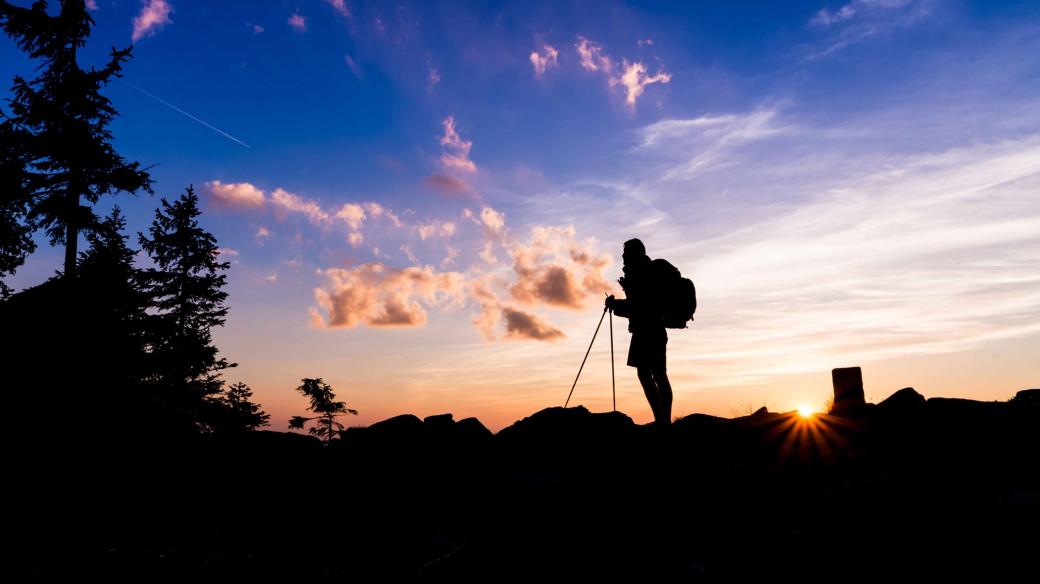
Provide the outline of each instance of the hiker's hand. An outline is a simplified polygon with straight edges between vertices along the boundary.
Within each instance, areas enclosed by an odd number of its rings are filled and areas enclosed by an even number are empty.
[[[615,298],[612,294],[605,299],[605,308],[613,310],[612,309],[614,308]]]

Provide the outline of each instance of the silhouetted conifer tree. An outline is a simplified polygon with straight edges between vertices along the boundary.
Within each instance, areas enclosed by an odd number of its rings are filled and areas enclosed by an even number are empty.
[[[255,430],[260,427],[269,425],[270,416],[263,411],[260,406],[252,401],[252,389],[244,383],[239,382],[226,387],[219,399],[223,408],[224,420],[219,424],[218,429],[241,430]]]
[[[26,218],[30,228],[45,228],[52,245],[65,244],[65,276],[73,276],[76,270],[78,233],[95,228],[97,219],[91,207],[103,195],[121,192],[151,191],[151,180],[136,162],[128,162],[115,151],[108,126],[117,114],[110,101],[99,92],[114,78],[120,76],[123,63],[130,58],[131,48],[111,50],[108,62],[102,69],[82,69],[77,60],[77,51],[84,46],[94,23],[82,0],[61,0],[58,15],[48,15],[46,1],[38,0],[28,9],[0,0],[0,26],[30,58],[40,63],[37,76],[30,80],[15,76],[9,113],[0,125],[0,142],[17,144],[16,157],[7,148],[0,151],[7,159],[0,166],[20,165],[27,178],[4,195],[27,206]]]
[[[190,185],[184,194],[172,203],[163,198],[147,235],[139,234],[139,242],[156,266],[143,272],[152,307],[148,329],[153,371],[153,381],[165,399],[191,413],[199,427],[208,428],[219,421],[219,398],[222,388],[221,371],[236,365],[219,356],[211,335],[212,328],[223,325],[228,311],[225,305],[227,293],[222,290],[227,280],[226,271],[230,264],[219,260],[215,237],[200,226],[197,219],[201,213],[193,189]]]
[[[27,201],[19,195],[25,192],[29,175],[25,172],[26,158],[16,136],[12,136],[4,129],[5,123],[0,120],[0,278],[12,274],[25,260],[26,256],[36,248],[31,236],[31,230],[26,222]],[[10,288],[0,279],[0,299],[6,298],[10,293]]]
[[[335,400],[333,389],[320,378],[304,378],[301,385],[295,389],[309,398],[311,404],[309,409],[318,415],[312,417],[298,416],[292,417],[289,422],[289,427],[295,429],[303,429],[307,422],[314,421],[315,425],[309,429],[309,433],[321,439],[327,444],[345,427],[335,419],[346,414],[357,415],[357,410],[347,408],[344,402]]]
[[[119,346],[108,349],[125,362],[140,363],[146,342],[145,330],[149,298],[144,289],[140,273],[134,263],[136,252],[127,245],[128,236],[123,234],[126,223],[118,205],[105,220],[98,222],[97,228],[87,234],[88,250],[81,255],[78,269],[81,281],[80,292],[91,296],[86,304],[95,314],[94,318],[107,323],[107,330],[97,332],[119,342]]]

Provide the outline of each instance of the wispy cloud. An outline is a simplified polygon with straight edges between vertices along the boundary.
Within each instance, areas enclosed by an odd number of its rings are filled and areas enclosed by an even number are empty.
[[[968,350],[997,339],[1040,333],[1040,197],[1040,136],[879,160],[863,158],[858,165],[788,167],[790,160],[774,151],[751,159],[723,145],[727,136],[742,135],[766,141],[783,138],[774,116],[751,123],[751,114],[653,124],[642,132],[657,154],[703,142],[707,131],[720,131],[707,142],[714,151],[713,164],[727,165],[729,175],[796,176],[784,185],[784,202],[762,208],[741,207],[734,225],[721,235],[691,240],[688,225],[658,225],[658,240],[674,242],[662,252],[694,278],[701,303],[694,335],[677,336],[675,366],[713,371],[714,384],[750,383],[772,375],[826,370],[836,363],[867,363],[889,357]],[[689,160],[673,160],[670,174],[678,193],[703,180]],[[678,200],[658,200],[679,215]],[[840,146],[820,142],[814,147],[824,149]],[[711,212],[711,206],[701,201],[703,212]],[[674,239],[662,235],[675,230]]]
[[[170,17],[172,10],[172,6],[165,0],[142,0],[142,7],[140,12],[133,21],[132,40],[135,43],[142,38],[153,35],[167,24],[172,24]]]
[[[640,62],[630,63],[624,59],[622,67],[622,73],[617,77],[611,80],[611,85],[620,85],[626,88],[626,104],[630,107],[634,107],[638,98],[645,90],[646,86],[656,83],[665,84],[671,82],[671,75],[662,69],[653,75],[648,75],[646,66]]]
[[[362,79],[362,72],[359,66],[351,55],[346,54],[344,58],[345,62],[350,70],[357,79]]]
[[[456,130],[456,124],[454,116],[447,116],[442,123],[444,133],[438,141],[446,151],[441,156],[440,161],[445,169],[470,173],[475,172],[477,167],[469,158],[472,142],[461,138]]]
[[[290,27],[297,32],[305,32],[307,28],[306,18],[297,10],[287,19],[287,22]]]
[[[541,51],[531,51],[529,59],[534,69],[535,77],[541,77],[549,69],[557,66],[558,50],[548,44],[544,44]]]
[[[324,0],[338,13],[344,17],[350,17],[351,13],[344,0]]]
[[[825,45],[805,56],[805,60],[813,60],[825,57],[876,35],[915,24],[931,14],[935,3],[931,0],[853,0],[835,10],[824,8],[815,13],[808,23],[810,27],[826,32]]]
[[[639,150],[652,152],[662,159],[668,161],[658,178],[662,180],[688,180],[707,170],[730,165],[736,162],[730,155],[743,145],[759,141],[792,131],[792,123],[782,123],[778,117],[779,109],[769,108],[743,114],[707,115],[691,119],[669,119],[650,124],[641,130]]]
[[[655,83],[666,84],[671,81],[672,77],[661,65],[656,74],[648,75],[646,65],[640,61],[630,62],[623,58],[620,67],[605,51],[602,46],[589,40],[585,37],[579,36],[575,46],[582,68],[587,71],[603,73],[607,77],[610,87],[624,87],[626,95],[625,101],[629,108],[634,108],[638,99],[644,92],[647,86]]]

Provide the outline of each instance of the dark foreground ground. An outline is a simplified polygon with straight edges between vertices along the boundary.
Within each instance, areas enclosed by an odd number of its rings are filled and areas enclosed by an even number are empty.
[[[583,408],[544,410],[493,436],[474,419],[400,417],[352,431],[327,449],[308,437],[270,432],[169,443],[83,439],[19,448],[11,460],[5,509],[10,569],[24,579],[95,581],[97,577],[142,581],[277,580],[291,582],[420,580],[473,581],[591,579],[657,581],[901,579],[910,576],[1032,581],[1040,571],[1040,391],[1023,392],[1007,403],[924,398],[906,389],[884,402],[844,417],[822,416],[807,422],[792,414],[761,413],[733,420],[696,415],[679,420],[667,433],[636,425],[621,413],[591,414]]]

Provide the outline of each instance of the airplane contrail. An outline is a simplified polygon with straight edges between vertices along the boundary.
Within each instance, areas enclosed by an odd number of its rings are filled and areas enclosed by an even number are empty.
[[[152,94],[140,87],[124,79],[119,79],[125,84],[143,94],[170,108],[196,122],[245,147],[251,150],[251,146],[239,139],[220,129],[172,104]]]

